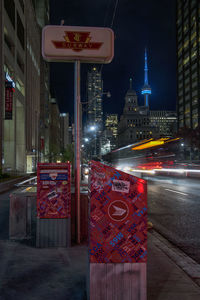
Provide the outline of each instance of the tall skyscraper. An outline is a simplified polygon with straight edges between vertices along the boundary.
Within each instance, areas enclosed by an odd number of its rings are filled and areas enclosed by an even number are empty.
[[[87,81],[87,85],[88,107],[88,127],[91,126],[95,126],[93,141],[94,142],[90,144],[93,148],[92,152],[94,157],[95,156],[99,156],[100,154],[101,142],[101,135],[103,128],[103,115],[102,102],[103,84],[101,76],[101,72],[94,66],[88,73]]]
[[[94,124],[98,125],[98,130],[102,129],[103,120],[102,118],[103,114],[102,107],[102,85],[101,73],[96,67],[92,67],[91,71],[88,72],[88,83],[87,81],[88,87],[87,91],[88,93],[88,119],[89,123],[93,125]]]
[[[185,127],[195,129],[200,123],[200,4],[199,0],[186,0],[188,1],[176,0],[177,7],[176,11],[177,51],[177,102],[178,124],[178,129]]]
[[[149,84],[148,83],[148,68],[147,55],[147,51],[145,48],[145,57],[144,74],[144,86],[143,86],[141,94],[144,95],[144,105],[148,107],[149,107],[149,95],[151,95],[151,88]]]

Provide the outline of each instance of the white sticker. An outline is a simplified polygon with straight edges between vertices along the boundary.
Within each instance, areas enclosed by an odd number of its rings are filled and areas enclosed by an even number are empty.
[[[51,173],[50,172],[49,177],[51,177],[52,180],[55,180],[56,179],[58,174],[56,173]]]
[[[112,189],[112,191],[122,192],[124,193],[128,193],[129,191],[130,186],[130,182],[128,181],[117,180],[113,180]]]

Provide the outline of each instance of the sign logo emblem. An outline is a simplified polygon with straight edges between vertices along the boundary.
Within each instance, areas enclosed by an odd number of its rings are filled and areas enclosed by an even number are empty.
[[[90,32],[85,32],[69,31],[65,31],[65,36],[63,36],[64,40],[62,41],[52,41],[52,42],[57,49],[71,49],[76,52],[79,52],[85,49],[90,50],[99,50],[103,43],[101,42],[91,42]]]
[[[129,213],[129,209],[128,206],[125,201],[120,200],[116,200],[111,203],[108,208],[108,214],[110,218],[114,221],[122,221],[126,219]]]
[[[49,177],[51,177],[52,180],[56,180],[58,174],[56,173],[51,173],[50,172]]]

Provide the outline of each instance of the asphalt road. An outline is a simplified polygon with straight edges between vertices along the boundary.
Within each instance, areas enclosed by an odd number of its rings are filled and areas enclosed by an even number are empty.
[[[181,179],[173,178],[155,177],[150,179],[149,181],[147,176],[148,184],[148,218],[153,224],[155,229],[159,231],[159,232],[176,246],[178,247],[197,262],[200,263],[200,179]]]

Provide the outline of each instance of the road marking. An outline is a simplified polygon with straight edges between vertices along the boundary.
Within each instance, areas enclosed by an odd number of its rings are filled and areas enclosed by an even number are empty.
[[[185,195],[187,196],[188,194],[177,191],[169,189],[164,189],[175,193],[176,193],[180,194]]]

